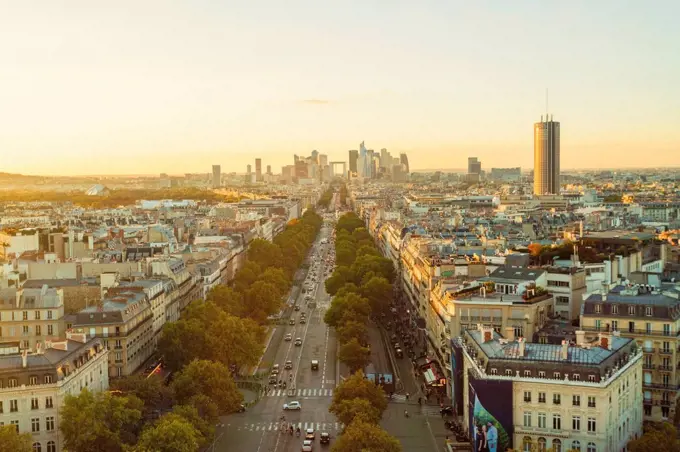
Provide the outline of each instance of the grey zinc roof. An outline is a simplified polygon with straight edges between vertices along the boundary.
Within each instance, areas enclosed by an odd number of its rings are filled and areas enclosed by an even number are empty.
[[[594,346],[589,349],[573,346],[569,346],[567,360],[562,360],[561,353],[562,345],[531,343],[526,342],[524,356],[519,357],[519,342],[514,341],[503,344],[499,341],[502,337],[494,332],[494,340],[483,343],[480,330],[468,330],[468,334],[474,339],[489,359],[508,359],[522,361],[554,362],[569,363],[580,365],[598,365],[614,354],[620,349],[630,343],[632,339],[613,336],[611,342],[612,350]]]
[[[536,268],[514,267],[499,267],[489,275],[488,279],[493,280],[502,279],[520,281],[535,280],[544,274],[545,270]]]

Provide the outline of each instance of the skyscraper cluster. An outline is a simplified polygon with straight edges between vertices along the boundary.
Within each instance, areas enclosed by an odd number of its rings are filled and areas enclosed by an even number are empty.
[[[360,142],[359,150],[349,150],[349,176],[366,179],[390,179],[396,182],[406,181],[409,170],[409,164],[407,155],[403,153],[398,157],[393,157],[389,151],[384,148],[378,153],[371,149],[367,149],[364,142]]]
[[[296,182],[302,184],[311,184],[319,182],[326,182],[331,180],[333,176],[330,163],[326,154],[320,154],[317,150],[313,150],[309,157],[294,155],[293,165],[287,165],[282,168],[282,179],[289,183]]]

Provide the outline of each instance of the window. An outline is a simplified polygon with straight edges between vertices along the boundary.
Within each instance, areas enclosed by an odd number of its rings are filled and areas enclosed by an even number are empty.
[[[541,403],[545,403],[546,401],[546,394],[543,392],[539,392],[538,395],[538,402]]]
[[[491,368],[491,375],[497,375],[497,369],[495,368]],[[108,346],[107,344],[107,349],[108,347]],[[106,343],[108,344],[108,342]]]
[[[38,398],[34,397],[35,398],[31,398],[31,409],[34,410],[39,409],[39,405]]]
[[[581,420],[580,416],[573,416],[572,419],[572,430],[575,431],[580,431]]]
[[[56,443],[53,441],[48,441],[47,446],[47,452],[56,452]]]
[[[4,410],[3,409],[3,403],[4,402],[0,401],[0,414],[2,414]]]
[[[22,334],[24,335],[28,335],[30,332],[29,326],[27,325],[23,325],[22,328]]]
[[[512,370],[510,369],[506,369],[505,372],[506,376],[512,376]]]
[[[545,378],[546,374],[545,375],[545,371],[539,371],[538,374],[539,378]]]
[[[529,391],[524,391],[524,402],[531,402],[531,392]]]
[[[35,311],[34,316],[35,320],[40,320],[41,318],[41,312],[39,311]]]
[[[547,418],[546,413],[538,413],[538,427],[541,428],[546,428],[546,420]]]
[[[580,406],[580,395],[573,395],[572,400],[573,407],[574,406]]]
[[[556,379],[560,379],[561,377],[561,376],[560,372],[554,372],[553,374],[553,378]]]
[[[538,451],[541,452],[545,452],[546,450],[546,439],[542,437],[541,436],[538,440]]]
[[[55,429],[55,425],[54,416],[50,416],[46,417],[46,430],[48,431],[52,431]]]
[[[588,375],[588,381],[593,382],[597,381],[596,380],[596,376],[594,375]]]
[[[595,307],[595,313],[601,313],[601,306],[600,304],[596,304]]]
[[[588,432],[596,433],[596,418],[592,417],[589,417],[588,420]]]
[[[559,414],[553,414],[552,420],[553,422],[553,429],[556,430],[561,430],[561,415]]]
[[[581,448],[580,441],[576,440],[575,439],[572,443],[571,448],[572,450],[580,452],[581,450]]]
[[[522,448],[523,452],[531,452],[533,442],[531,437],[525,436],[523,439],[522,444]]]
[[[618,331],[618,321],[614,320],[612,320],[611,325],[611,330],[614,331]]]
[[[561,441],[558,439],[553,439],[552,444],[552,446],[553,452],[562,452],[561,445]]]
[[[587,452],[597,452],[597,449],[595,443],[591,442],[589,442],[587,446]]]
[[[45,375],[44,378],[44,383],[47,384],[51,384],[53,382],[52,377],[52,375]]]
[[[24,321],[28,320],[28,313],[27,311],[23,311],[22,314],[22,318]]]
[[[672,335],[671,330],[671,325],[669,324],[663,324],[663,335],[666,336],[670,336]]]
[[[37,385],[38,383],[38,377],[36,376],[30,376],[29,379],[29,385]]]
[[[612,304],[611,309],[612,314],[618,314],[618,305],[613,305]]]
[[[631,315],[635,315],[635,307],[634,305],[630,305],[628,308],[628,314]]]
[[[36,335],[39,336],[41,335],[41,327],[40,325],[36,325],[35,329]]]
[[[645,309],[645,315],[648,316],[652,316],[653,314],[653,310],[651,306],[646,306]]]
[[[35,452],[41,452],[41,444],[38,442],[34,442],[32,446],[32,451]]]
[[[593,396],[588,396],[588,407],[591,408],[595,408],[596,406],[596,398]]]
[[[529,370],[525,370],[524,373],[524,377],[531,377],[531,371]]]
[[[524,412],[523,419],[524,425],[523,423],[524,427],[531,427],[532,422],[532,413],[530,412]]]
[[[39,432],[40,430],[40,419],[38,418],[32,418],[31,421],[31,431],[34,432]]]
[[[554,393],[553,396],[553,404],[558,405],[562,404],[561,403],[561,395],[558,393]]]
[[[18,402],[15,398],[14,400],[10,400],[10,412],[18,412]]]
[[[51,396],[47,396],[45,399],[45,408],[53,408],[53,400]]]
[[[19,433],[19,421],[17,420],[11,420],[9,424],[15,426],[16,432]]]

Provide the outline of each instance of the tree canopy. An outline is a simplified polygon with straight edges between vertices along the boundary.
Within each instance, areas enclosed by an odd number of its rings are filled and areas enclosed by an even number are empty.
[[[678,437],[676,428],[669,422],[646,426],[644,434],[639,438],[628,443],[627,448],[630,452],[670,452],[680,450],[680,441]]]
[[[199,448],[201,436],[200,432],[193,426],[191,422],[179,415],[174,413],[170,413],[163,416],[152,426],[145,429],[141,435],[136,450],[140,452],[196,452]]]
[[[374,424],[378,424],[381,418],[381,412],[366,399],[362,398],[350,399],[342,400],[332,405],[329,410],[332,413],[336,415],[337,419],[345,425],[348,425],[358,417],[365,422],[369,422]]]
[[[340,409],[339,405],[342,401],[349,400],[353,400],[359,398],[366,400],[378,411],[381,417],[387,406],[387,402],[385,394],[382,388],[364,377],[363,372],[358,371],[346,379],[338,386],[334,392],[330,410],[331,409],[333,413]]]
[[[32,438],[30,433],[19,434],[15,426],[13,425],[0,426],[0,452],[33,452],[32,445]]]
[[[343,434],[339,436],[333,445],[330,451],[337,452],[364,452],[369,451],[392,452],[401,452],[402,448],[400,442],[380,427],[374,423],[364,421],[363,419],[357,418],[347,426]]]
[[[237,411],[243,400],[243,396],[238,390],[229,370],[226,366],[220,363],[207,360],[194,360],[181,370],[173,380],[172,387],[177,401],[181,404],[188,403],[193,397],[201,394],[207,396],[217,407],[219,413],[224,414]]]
[[[143,402],[134,396],[117,397],[108,392],[92,393],[84,388],[78,396],[66,395],[60,413],[61,419],[59,425],[62,435],[65,449],[74,452],[122,451],[125,445],[131,445],[135,443],[139,423],[141,419]]]
[[[357,338],[353,337],[348,342],[341,344],[338,353],[338,359],[349,367],[351,372],[362,370],[370,363],[370,350],[366,347],[362,346]]]

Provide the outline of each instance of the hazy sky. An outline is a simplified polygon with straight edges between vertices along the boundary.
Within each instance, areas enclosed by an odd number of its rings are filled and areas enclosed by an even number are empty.
[[[369,148],[409,153],[412,168],[462,168],[468,156],[479,156],[485,168],[533,164],[532,124],[545,112],[545,88],[550,88],[549,109],[562,124],[562,167],[680,165],[680,1],[455,1],[345,0],[340,2],[308,1],[198,1],[58,1],[0,0],[0,171],[36,174],[77,174],[210,172],[210,164],[221,164],[224,171],[245,171],[245,165],[259,156],[277,172],[297,154],[308,155],[314,148],[334,160],[347,160],[347,152],[364,139]]]

